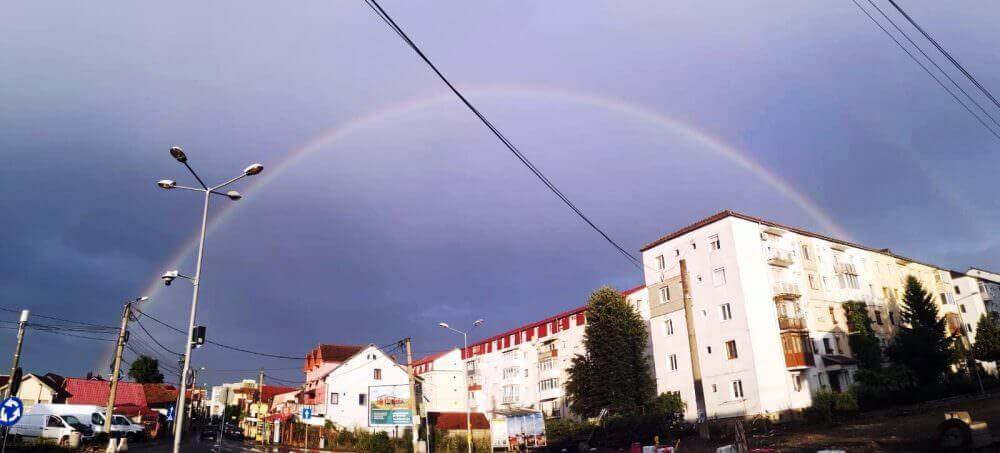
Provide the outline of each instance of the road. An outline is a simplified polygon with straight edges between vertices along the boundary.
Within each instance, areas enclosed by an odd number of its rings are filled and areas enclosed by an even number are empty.
[[[196,439],[182,444],[181,451],[186,453],[190,452],[195,453],[249,453],[253,452],[260,453],[297,453],[306,451],[300,448],[292,448],[281,446],[274,446],[270,445],[262,449],[260,445],[243,444],[243,442],[231,440],[224,440],[220,449],[214,441],[208,440],[202,442]],[[157,453],[168,453],[172,452],[172,442],[168,439],[149,443],[139,443],[130,445],[130,451]],[[317,452],[321,450],[313,449],[309,451]]]

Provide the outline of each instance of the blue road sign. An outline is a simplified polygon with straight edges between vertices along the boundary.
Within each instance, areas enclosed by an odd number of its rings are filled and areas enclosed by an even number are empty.
[[[301,417],[303,420],[307,420],[311,419],[312,412],[312,408],[303,408],[302,411],[302,415]]]
[[[0,425],[9,427],[13,426],[22,418],[24,411],[24,407],[22,401],[16,397],[8,397],[0,403]]]
[[[168,407],[167,418],[166,416],[167,421],[172,421],[174,420],[174,416],[175,406],[172,405]]]

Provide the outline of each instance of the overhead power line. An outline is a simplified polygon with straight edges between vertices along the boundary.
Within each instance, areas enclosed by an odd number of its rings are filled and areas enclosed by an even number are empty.
[[[956,81],[952,78],[950,74],[946,71],[929,55],[899,26],[877,5],[874,0],[867,0],[880,14],[884,18],[915,48],[951,82],[956,88],[964,94],[966,98],[970,101],[998,127],[1000,127],[1000,123]]]
[[[206,339],[206,343],[214,345],[219,347],[249,354],[273,358],[296,360],[304,360],[306,357],[298,356],[293,356],[260,352],[212,341]],[[186,336],[187,333],[179,328],[169,324],[154,317],[145,312],[135,310],[137,311],[155,322],[163,326],[173,330]]]
[[[898,12],[903,15],[910,24],[914,27],[929,41],[957,68],[985,95],[991,100],[994,105],[1000,108],[1000,101],[987,89],[946,50],[907,13],[901,8],[895,0],[888,0]]]
[[[75,321],[57,317],[43,315],[35,313],[31,313],[31,317],[35,317],[53,320],[93,327],[113,330],[117,330],[117,327],[111,326],[88,323],[87,322]],[[0,307],[0,311],[5,311],[15,313],[21,313],[22,310],[18,310],[5,307]]]
[[[177,356],[183,356],[183,354],[174,351],[170,349],[165,346],[154,337],[144,326],[139,319],[135,319],[136,323],[145,334],[158,346],[165,351],[169,353],[173,354]]]
[[[944,82],[937,76],[922,62],[886,28],[860,4],[858,0],[851,0],[863,14],[867,17],[919,66],[944,90],[984,127],[995,137],[1000,141],[1000,134],[990,126],[950,89],[946,86]]]
[[[580,218],[634,265],[642,269],[642,262],[615,241],[586,215],[536,166],[475,106],[466,97],[437,67],[427,56],[409,37],[376,0],[365,0],[366,3],[379,17],[391,29],[420,57],[437,76],[459,99],[517,158],[524,165],[554,194]]]

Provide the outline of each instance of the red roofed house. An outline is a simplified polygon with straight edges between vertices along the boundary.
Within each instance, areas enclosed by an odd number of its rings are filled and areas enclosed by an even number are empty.
[[[325,413],[326,393],[325,379],[329,373],[345,361],[364,349],[364,346],[327,344],[321,344],[307,354],[303,368],[305,375],[305,382],[301,398],[301,404],[312,407],[314,416],[320,417]]]

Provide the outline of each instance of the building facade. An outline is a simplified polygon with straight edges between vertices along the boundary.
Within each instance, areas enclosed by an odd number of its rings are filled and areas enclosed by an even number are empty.
[[[349,429],[366,429],[380,431],[387,431],[391,428],[371,427],[369,421],[369,406],[371,402],[369,396],[373,386],[399,386],[408,387],[409,381],[407,371],[392,358],[374,345],[368,345],[346,359],[342,363],[330,370],[324,378],[324,387],[326,391],[323,403],[315,405],[314,416],[308,423],[321,425],[328,421],[339,427]]]
[[[461,349],[455,349],[430,355],[413,362],[413,371],[418,381],[421,406],[420,411],[425,414],[429,412],[466,412],[467,391],[465,371],[461,355]]]
[[[852,383],[856,366],[847,339],[850,329],[842,303],[850,300],[864,303],[880,341],[885,347],[899,325],[905,278],[914,275],[933,296],[952,334],[962,334],[963,322],[950,271],[892,253],[889,249],[875,249],[726,210],[659,239],[642,249],[650,314],[650,331],[658,393],[678,392],[687,404],[686,419],[743,416],[757,414],[781,414],[811,405],[813,393],[821,389],[843,391]]]
[[[587,306],[582,306],[533,323],[516,328],[477,342],[461,352],[469,382],[468,390],[473,412],[483,412],[494,418],[507,413],[529,410],[541,411],[546,417],[561,417],[567,415],[567,405],[564,388],[572,358],[576,355],[585,353],[583,341],[587,316],[586,312]],[[641,314],[648,300],[642,286],[624,292],[625,297]]]

